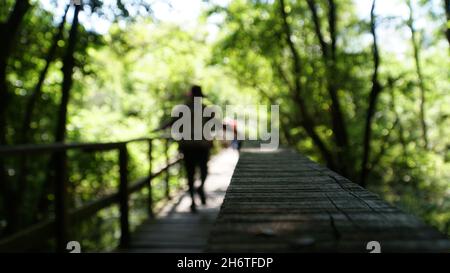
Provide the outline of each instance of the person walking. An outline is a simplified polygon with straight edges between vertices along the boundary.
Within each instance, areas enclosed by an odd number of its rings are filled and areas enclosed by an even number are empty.
[[[187,100],[185,104],[189,109],[191,122],[190,135],[187,139],[183,139],[179,140],[179,150],[183,155],[184,166],[186,171],[190,196],[192,200],[190,208],[192,212],[197,212],[197,206],[195,200],[195,194],[199,195],[202,204],[206,205],[206,196],[204,188],[205,183],[208,173],[208,163],[211,150],[213,146],[213,140],[207,140],[203,134],[203,129],[201,133],[201,139],[194,139],[194,128],[203,128],[204,123],[213,118],[206,118],[202,116],[200,126],[195,124],[196,121],[194,117],[195,111],[201,111],[202,114],[205,107],[206,106],[202,103],[196,106],[195,101],[201,101],[204,97],[201,86],[193,85],[189,91]],[[199,170],[201,183],[199,187],[195,189],[195,177],[197,170]],[[164,125],[161,129],[171,126],[177,119],[172,119],[168,124]],[[194,107],[199,107],[202,109],[194,109]],[[184,131],[187,128],[183,128]]]

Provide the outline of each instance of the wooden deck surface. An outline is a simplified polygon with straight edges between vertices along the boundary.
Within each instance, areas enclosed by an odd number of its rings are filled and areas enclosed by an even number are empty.
[[[269,152],[249,148],[242,151],[218,218],[210,236],[208,248],[208,252],[370,252],[366,249],[368,241],[379,241],[382,252],[450,252],[450,241],[435,229],[428,226],[414,216],[406,214],[382,200],[376,195],[364,189],[324,167],[289,149],[281,149]]]
[[[186,253],[191,252],[195,253],[204,252],[209,234],[217,216],[236,164],[238,157],[237,151],[227,149],[222,151],[211,159],[209,163],[209,174],[205,186],[207,197],[207,206],[200,205],[200,199],[196,200],[198,207],[198,212],[194,214],[190,212],[190,198],[188,193],[184,193],[173,199],[173,201],[160,212],[155,219],[149,220],[139,227],[137,231],[132,234],[130,247],[119,252],[161,253]]]
[[[266,151],[244,146],[237,164],[237,152],[230,150],[224,150],[209,162],[210,172],[206,185],[208,196],[208,205],[199,207],[198,213],[193,214],[189,211],[190,201],[186,193],[179,196],[154,219],[146,222],[133,234],[130,247],[120,252],[174,252],[178,253],[223,252],[247,252],[251,253],[274,252],[369,252],[366,245],[373,240],[381,245],[381,252],[450,252],[450,241],[435,229],[424,224],[421,220],[390,205],[375,194],[364,189],[352,182],[290,149],[279,149],[275,151]]]

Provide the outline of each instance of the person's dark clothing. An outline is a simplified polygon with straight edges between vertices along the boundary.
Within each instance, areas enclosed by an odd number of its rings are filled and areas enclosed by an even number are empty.
[[[199,194],[202,204],[206,204],[206,197],[204,191],[204,185],[208,172],[207,162],[209,161],[210,151],[213,146],[212,140],[207,140],[202,134],[202,138],[197,140],[194,139],[194,133],[191,129],[191,139],[187,140],[179,140],[179,150],[183,155],[183,159],[188,181],[189,191],[190,195],[192,199],[192,204],[191,209],[195,212],[195,203],[194,199],[195,191],[194,187],[195,177],[196,170],[199,169],[200,173],[201,184],[197,190],[198,195]],[[201,128],[203,128],[203,125],[213,118],[202,117],[201,123]],[[187,106],[191,109],[191,114],[194,113],[193,104],[188,102]],[[194,116],[192,114],[191,118],[191,124],[194,128]],[[202,104],[202,113],[205,106]]]
[[[203,126],[215,117],[206,117],[202,116],[199,120],[202,124],[195,124],[196,121],[194,115],[195,97],[202,97],[201,89],[197,88],[194,86],[191,91],[191,96],[189,101],[187,101],[185,105],[189,107],[191,116],[190,117],[190,126],[191,124],[190,137],[187,139],[182,139],[178,141],[180,151],[183,155],[184,166],[186,171],[190,195],[192,199],[191,211],[196,211],[196,206],[194,198],[195,191],[194,186],[196,169],[200,171],[201,184],[197,191],[203,204],[207,203],[204,191],[204,185],[208,172],[207,164],[210,156],[210,151],[213,146],[213,142],[210,135],[203,135]],[[200,128],[202,133],[200,139],[195,139],[195,134],[194,132],[195,128]],[[168,124],[162,127],[165,128],[173,124],[177,119],[173,118]],[[202,114],[206,106],[202,104],[200,110]]]
[[[193,200],[194,196],[194,189],[195,173],[198,168],[200,172],[201,184],[199,188],[198,187],[198,192],[202,200],[202,203],[205,203],[204,188],[204,183],[206,179],[208,172],[208,164],[210,153],[210,148],[200,148],[196,147],[195,149],[191,149],[187,147],[183,147],[185,148],[179,150],[183,153],[184,159],[184,164],[186,171],[190,195]]]

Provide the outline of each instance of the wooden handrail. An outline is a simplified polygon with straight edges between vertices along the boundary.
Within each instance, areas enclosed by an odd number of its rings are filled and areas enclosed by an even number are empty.
[[[116,142],[87,143],[61,143],[39,144],[29,144],[10,146],[0,146],[0,155],[21,155],[45,153],[54,152],[58,152],[70,150],[97,151],[102,151],[113,150],[118,149],[124,145],[135,142],[146,142],[159,139],[161,138],[137,138],[131,140]]]
[[[105,143],[59,143],[35,145],[23,145],[7,147],[0,147],[0,155],[22,155],[45,153],[64,152],[75,149],[90,152],[115,150],[119,152],[119,158],[120,180],[118,192],[115,192],[80,207],[67,211],[64,201],[57,204],[59,213],[52,217],[17,232],[5,238],[0,239],[0,251],[20,251],[25,244],[31,245],[35,242],[44,240],[52,233],[56,234],[57,244],[60,246],[66,243],[65,235],[67,231],[67,218],[72,222],[78,222],[86,219],[100,210],[117,203],[120,205],[120,218],[121,234],[120,245],[124,247],[129,243],[129,208],[128,203],[129,195],[147,186],[149,190],[149,215],[153,216],[152,184],[151,183],[152,179],[164,173],[167,174],[165,178],[166,192],[168,192],[169,169],[180,162],[181,158],[179,155],[170,161],[167,151],[170,139],[166,139],[165,146],[166,165],[152,174],[152,142],[159,138],[140,138],[125,141]],[[133,183],[128,184],[128,157],[127,144],[134,142],[148,142],[149,166],[149,174],[145,177],[139,179]],[[56,187],[55,195],[64,197],[66,195],[64,186]],[[66,183],[63,181],[55,181],[58,183]]]

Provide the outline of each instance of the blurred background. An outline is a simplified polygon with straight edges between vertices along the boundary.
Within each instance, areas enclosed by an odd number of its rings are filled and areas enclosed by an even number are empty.
[[[377,193],[390,202],[418,216],[444,233],[450,234],[450,58],[450,4],[448,0],[375,0],[340,0],[293,1],[289,0],[218,0],[212,1],[190,0],[83,0],[81,6],[70,5],[70,0],[0,0],[0,145],[41,144],[57,142],[99,142],[118,141],[147,136],[169,117],[173,105],[182,103],[192,83],[201,85],[209,101],[219,106],[232,105],[280,104],[281,141]],[[54,196],[49,178],[52,174],[49,156],[38,155],[33,157],[1,156],[0,199],[0,238],[5,238],[48,217],[53,213]],[[117,159],[114,153],[86,154],[73,151],[67,153],[69,206],[75,208],[116,189],[118,181]],[[86,251],[105,251],[115,248],[118,242],[118,209],[113,207],[101,211],[94,217],[80,223],[73,229]],[[130,145],[130,180],[147,173],[147,151],[143,145]],[[144,189],[131,197],[131,227],[137,226],[146,216],[143,198],[148,193]],[[163,164],[163,144],[154,143],[155,165]],[[155,181],[155,202],[163,198],[163,187]],[[38,249],[45,251],[53,247],[50,240]],[[170,183],[184,186],[184,180],[173,178]],[[174,145],[169,153],[177,153]]]

